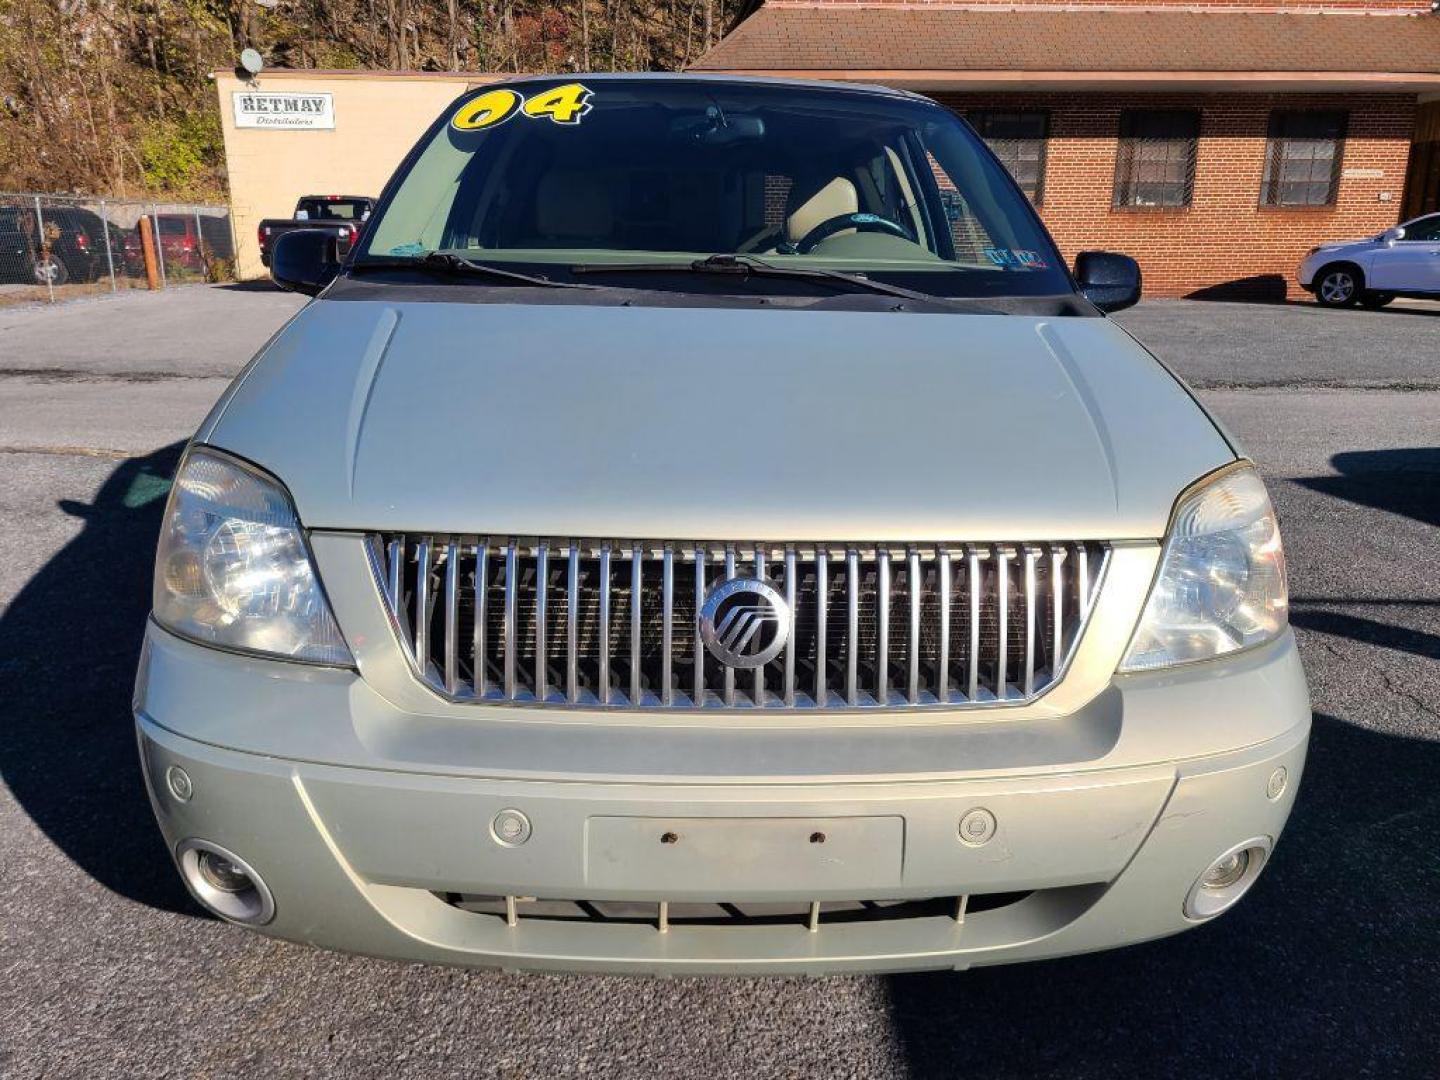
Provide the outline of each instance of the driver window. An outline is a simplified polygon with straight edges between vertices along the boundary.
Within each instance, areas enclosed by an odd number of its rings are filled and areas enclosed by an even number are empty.
[[[883,147],[883,156],[872,161],[872,173],[884,204],[883,215],[906,226],[927,250],[935,251],[935,246],[929,239],[914,187],[906,173],[900,158],[890,145]]]

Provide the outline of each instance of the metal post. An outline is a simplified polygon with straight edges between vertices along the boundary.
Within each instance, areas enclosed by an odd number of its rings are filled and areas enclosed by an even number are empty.
[[[47,246],[45,238],[44,225],[40,196],[36,195],[34,199],[34,206],[36,215],[38,254],[43,258],[51,258],[47,253]],[[53,303],[54,297],[53,275],[47,271],[46,282],[49,302]]]
[[[208,280],[208,259],[206,255],[203,234],[201,228],[201,222],[199,209],[198,205],[192,207],[196,233],[196,250],[199,257],[202,275],[204,279]]]
[[[156,204],[151,204],[152,231],[157,264],[160,275],[160,283],[162,289],[168,286],[165,263],[163,252],[162,233]]]
[[[229,231],[232,245],[229,254],[231,274],[232,280],[239,280],[240,253],[239,242],[239,237],[235,229],[235,218],[233,204],[227,204],[225,208],[226,224]]]
[[[100,203],[100,215],[102,223],[102,230],[104,237],[107,262],[112,292],[117,290],[110,232],[106,201],[102,199]]]

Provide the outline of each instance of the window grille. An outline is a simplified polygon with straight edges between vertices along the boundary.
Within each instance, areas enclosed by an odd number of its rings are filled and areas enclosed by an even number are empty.
[[[1132,208],[1172,208],[1188,206],[1192,200],[1200,123],[1199,113],[1192,110],[1125,110],[1121,115],[1113,201],[1113,206]]]
[[[1262,182],[1261,203],[1266,206],[1324,206],[1333,204],[1337,197],[1347,120],[1346,113],[1338,111],[1296,111],[1276,110],[1270,115],[1265,168]]]

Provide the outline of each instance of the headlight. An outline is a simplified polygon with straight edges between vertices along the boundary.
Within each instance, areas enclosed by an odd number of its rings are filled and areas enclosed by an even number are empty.
[[[1224,469],[1182,498],[1176,509],[1164,547],[1160,568],[1120,671],[1135,671],[1213,658],[1270,641],[1282,633],[1288,622],[1288,598],[1284,555],[1277,522],[1262,481],[1251,466]]]
[[[171,492],[158,546],[153,595],[154,618],[168,629],[204,643],[324,664],[349,665],[352,661],[316,575],[289,496],[275,480],[218,452],[196,447],[186,456]]]

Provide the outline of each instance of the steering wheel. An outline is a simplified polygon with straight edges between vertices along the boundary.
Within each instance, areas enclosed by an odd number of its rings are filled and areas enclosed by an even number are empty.
[[[888,233],[915,242],[915,237],[904,225],[872,213],[859,212],[836,215],[821,222],[808,231],[795,245],[796,253],[807,254],[822,241],[839,232],[851,229],[862,232],[877,232]]]

